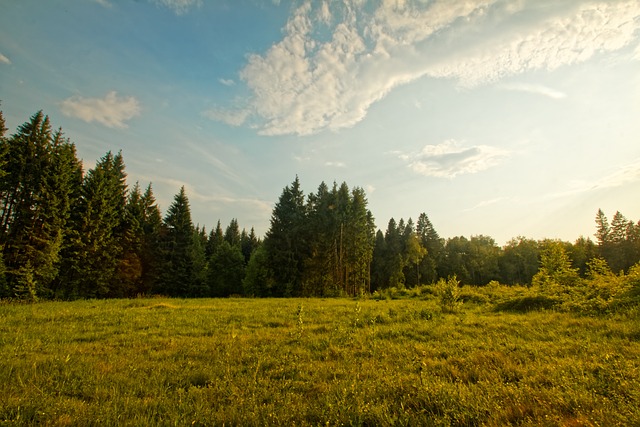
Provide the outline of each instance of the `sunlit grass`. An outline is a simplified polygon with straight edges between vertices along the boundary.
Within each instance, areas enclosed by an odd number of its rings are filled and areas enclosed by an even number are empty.
[[[549,311],[495,310],[506,300],[528,296],[526,289],[501,290],[496,289],[462,289],[461,298],[465,303],[453,313],[442,312],[435,297],[427,292],[410,294],[408,299],[355,300],[345,299],[197,300],[153,299],[63,302],[50,302],[31,305],[0,305],[0,358],[0,420],[19,425],[223,425],[525,425],[640,425],[640,319],[637,310],[599,318]]]

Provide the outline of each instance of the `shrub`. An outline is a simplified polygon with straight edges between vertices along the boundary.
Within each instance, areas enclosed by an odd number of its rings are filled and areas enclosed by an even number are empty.
[[[436,293],[439,299],[439,303],[443,312],[455,312],[461,303],[460,298],[460,283],[455,275],[454,275],[447,278],[446,280],[442,278],[436,283]]]

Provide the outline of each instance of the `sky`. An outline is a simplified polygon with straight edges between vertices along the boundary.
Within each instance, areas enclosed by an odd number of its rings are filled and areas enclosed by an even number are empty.
[[[305,194],[314,193],[321,182],[363,187],[378,228],[385,230],[390,218],[415,219],[424,211],[441,237],[486,235],[502,245],[514,237],[574,239],[593,236],[598,208],[611,219],[617,210],[636,223],[640,218],[640,8],[638,0],[392,0],[297,0],[0,0],[0,104],[11,135],[39,109],[74,142],[87,170],[108,151],[122,151],[130,184],[151,185],[164,213],[183,185],[187,191],[194,223],[212,229],[219,219],[224,228],[233,218],[262,237],[268,229],[271,212],[283,189],[298,176]]]

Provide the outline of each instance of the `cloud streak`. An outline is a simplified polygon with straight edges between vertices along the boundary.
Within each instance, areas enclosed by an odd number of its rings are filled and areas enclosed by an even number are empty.
[[[508,152],[491,146],[482,145],[466,147],[453,140],[449,140],[437,145],[426,145],[420,152],[412,154],[400,154],[399,158],[407,163],[409,168],[419,175],[452,179],[459,175],[477,173],[495,166],[508,156]]]
[[[560,91],[541,85],[530,84],[522,83],[511,83],[507,84],[503,84],[499,86],[502,89],[506,90],[523,92],[528,93],[535,94],[559,100],[560,99],[566,98],[566,94]]]
[[[199,7],[203,4],[201,0],[152,0],[155,4],[166,7],[174,11],[175,15],[182,15],[186,13],[194,7]]]
[[[2,63],[10,65],[11,63],[11,61],[6,56],[1,53],[0,54],[0,63]]]
[[[238,75],[252,93],[242,105],[243,113],[228,117],[218,113],[210,117],[237,126],[244,125],[250,117],[260,133],[267,135],[307,135],[326,130],[337,130],[350,127],[363,120],[372,104],[380,100],[396,87],[424,77],[451,79],[461,86],[469,87],[496,82],[505,77],[533,70],[550,70],[588,60],[598,53],[615,51],[635,42],[640,24],[640,5],[637,1],[595,2],[585,0],[572,2],[480,0],[470,2],[430,1],[380,1],[373,9],[366,7],[358,0],[339,2],[306,2],[294,11],[283,29],[283,38],[263,53],[252,53]],[[560,99],[564,94],[549,88],[523,85],[510,88]]]
[[[105,126],[112,128],[128,128],[126,122],[139,115],[141,111],[140,105],[138,100],[132,96],[119,97],[115,91],[111,91],[103,98],[88,98],[76,96],[66,99],[60,103],[61,112],[68,116],[78,118],[86,122],[97,122]]]

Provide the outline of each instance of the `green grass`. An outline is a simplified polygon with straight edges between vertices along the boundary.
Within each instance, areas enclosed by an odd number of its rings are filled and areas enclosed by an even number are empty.
[[[526,290],[503,291],[495,287],[484,290],[463,289],[463,306],[453,313],[442,313],[436,297],[424,291],[406,299],[360,300],[339,299],[199,300],[152,299],[49,302],[27,305],[0,303],[0,425],[427,425],[492,426],[515,425],[640,425],[640,317],[635,309],[596,318],[542,309],[546,305],[527,298]]]

